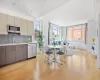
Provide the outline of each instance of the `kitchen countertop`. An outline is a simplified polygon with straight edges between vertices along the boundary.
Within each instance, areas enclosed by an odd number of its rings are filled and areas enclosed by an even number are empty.
[[[0,46],[5,46],[16,45],[28,44],[36,44],[38,42],[34,42],[30,43],[12,43],[4,44],[0,44]]]

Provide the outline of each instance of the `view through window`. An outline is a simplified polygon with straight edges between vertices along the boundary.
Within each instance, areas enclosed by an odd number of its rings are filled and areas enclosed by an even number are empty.
[[[50,23],[49,24],[49,32],[48,30],[49,33],[48,38],[49,42],[48,40],[49,44],[52,44],[54,39],[56,40],[54,41],[59,41],[60,39],[60,26]]]
[[[67,28],[67,40],[71,41],[75,40],[73,41],[81,40],[85,41],[86,37],[86,24],[81,24],[83,25],[79,25],[70,27]]]

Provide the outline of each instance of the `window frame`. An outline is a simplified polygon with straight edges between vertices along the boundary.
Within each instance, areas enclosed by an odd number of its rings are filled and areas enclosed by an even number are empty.
[[[61,41],[61,37],[60,26],[52,23],[49,23],[48,34],[48,45],[50,45],[50,31],[52,27],[51,26],[51,25],[55,25],[55,26],[57,29],[57,34],[59,34],[60,38]],[[53,31],[52,30],[52,32],[53,32]],[[58,33],[58,31],[59,31],[59,32]]]
[[[87,23],[82,23],[84,24],[72,25],[74,26],[69,26],[66,28],[67,32],[66,36],[67,34],[67,41],[70,42],[80,42],[78,41],[85,43],[86,45],[86,40],[87,28]],[[80,31],[81,29],[81,39],[80,40],[76,40],[72,39],[72,40],[68,40],[68,28],[75,28],[76,27],[81,27]],[[85,30],[84,38],[86,39],[82,40],[82,29],[86,29]],[[73,32],[72,34],[72,38],[73,38]],[[82,27],[85,26],[85,28]]]

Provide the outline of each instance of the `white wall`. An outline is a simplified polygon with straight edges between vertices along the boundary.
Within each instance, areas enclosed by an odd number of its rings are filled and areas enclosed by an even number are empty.
[[[94,6],[95,10],[94,13],[95,11],[94,16],[92,21],[89,21],[90,25],[89,28],[90,32],[90,36],[88,37],[92,38],[90,37],[95,37],[96,39],[96,50],[97,48],[96,52],[97,56],[98,66],[100,69],[100,0],[94,0]],[[89,45],[87,46],[89,46],[91,42],[89,42]],[[91,27],[92,25],[92,29]],[[95,27],[94,28],[94,26],[95,26]]]
[[[98,63],[99,69],[100,67],[100,1],[98,0],[96,0],[95,5],[95,10],[96,14],[95,12],[95,18],[94,18],[96,22],[96,25],[98,29],[98,33],[97,42],[97,53],[98,57],[97,55]]]
[[[47,19],[42,19],[43,26],[43,30],[44,40],[44,46],[47,46],[48,44],[48,33],[49,23]]]
[[[86,37],[87,41],[86,39],[87,43],[87,50],[92,53],[92,54],[97,55],[97,30],[96,21],[93,19],[88,21],[87,30],[87,39]],[[96,47],[94,54],[92,50],[91,51],[92,42],[92,38],[95,38],[96,39],[95,43],[95,47]]]

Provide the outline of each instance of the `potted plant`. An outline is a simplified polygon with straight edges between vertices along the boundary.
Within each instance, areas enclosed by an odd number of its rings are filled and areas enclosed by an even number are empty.
[[[44,38],[43,33],[42,31],[38,31],[37,41],[39,50],[41,51],[43,47],[43,36]]]
[[[92,39],[92,53],[95,54],[95,48],[96,44],[95,46],[95,40],[97,39],[93,38]]]
[[[92,42],[94,43],[96,39],[94,38],[92,38]]]

